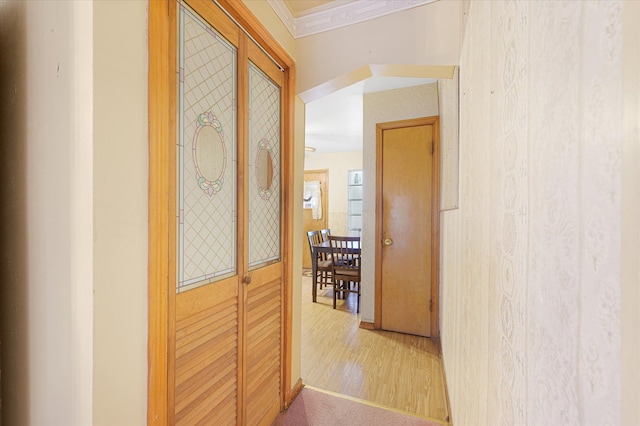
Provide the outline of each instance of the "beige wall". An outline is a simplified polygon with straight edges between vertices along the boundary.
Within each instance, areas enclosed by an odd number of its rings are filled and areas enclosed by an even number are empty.
[[[243,0],[243,2],[280,45],[293,58],[295,58],[296,50],[296,44],[295,40],[267,1]]]
[[[328,189],[329,195],[328,205],[329,215],[328,225],[334,235],[347,235],[348,194],[347,187],[348,171],[353,170],[362,169],[362,151],[351,151],[345,152],[326,154],[305,154],[305,170],[320,170],[327,169],[329,177]]]
[[[622,13],[628,9],[619,2],[470,2],[460,63],[460,209],[442,213],[442,315],[441,334],[444,360],[454,424],[461,425],[496,424],[621,424],[621,381],[634,370],[621,367],[621,346],[638,360],[637,317],[629,316],[636,332],[629,344],[621,343],[621,309],[638,311],[638,222],[621,224],[621,206],[628,202],[638,212],[637,181],[631,194],[623,194],[622,189],[637,172],[621,177],[621,163],[638,171],[637,146],[626,145],[632,156],[623,158]],[[631,232],[632,261],[626,281],[621,281],[621,236]],[[626,403],[628,424],[637,424],[637,367],[634,382],[626,382],[631,393]],[[638,87],[637,37],[635,59],[627,87]],[[634,299],[621,306],[621,297],[626,291]],[[637,144],[637,95],[635,101],[635,140]],[[633,18],[624,22],[638,22],[637,7]]]
[[[364,107],[363,118],[363,171],[365,178],[363,190],[363,229],[362,234],[363,258],[361,309],[361,320],[367,322],[373,322],[374,318],[375,288],[375,220],[376,202],[375,198],[376,188],[376,124],[414,118],[434,116],[438,114],[437,83],[425,85],[366,94],[363,100]]]
[[[301,376],[301,311],[302,289],[302,252],[303,248],[302,239],[293,237],[293,267],[292,318],[292,346],[290,375],[294,387]],[[295,107],[295,159],[294,172],[293,195],[294,213],[293,217],[294,223],[293,235],[298,236],[303,234],[303,229],[302,208],[294,208],[302,205],[303,190],[304,152],[304,136],[305,108],[304,103],[296,96]]]
[[[622,317],[621,339],[622,343],[622,425],[636,425],[640,423],[640,262],[640,181],[640,28],[637,24],[640,20],[640,3],[628,1],[623,4],[623,44],[622,48],[623,80],[623,130],[622,153],[622,255],[621,263],[622,277],[621,299]]]
[[[8,425],[78,425],[91,423],[92,349],[92,251],[92,100],[91,82],[92,56],[92,3],[0,2],[0,43],[5,58],[0,66],[1,98],[0,131],[2,135],[1,223],[2,229],[1,295],[2,385],[2,422]]]
[[[94,96],[94,325],[93,425],[145,424],[147,396],[146,388],[147,368],[147,313],[148,146],[147,123],[147,3],[142,1],[126,2],[116,0],[94,2],[93,62]]]
[[[459,54],[460,2],[456,0],[436,2],[353,25],[301,38],[296,41],[296,58],[298,66],[298,92],[301,93],[367,65],[378,64],[458,65]]]

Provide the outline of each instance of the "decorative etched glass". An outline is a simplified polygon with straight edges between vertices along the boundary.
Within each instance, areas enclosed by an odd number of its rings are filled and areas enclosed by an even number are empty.
[[[274,151],[267,140],[262,140],[259,145],[255,163],[255,169],[256,181],[259,194],[263,199],[267,199],[271,196],[274,178],[274,161],[273,159]]]
[[[181,5],[179,19],[179,75],[177,164],[178,234],[178,266],[177,289],[181,291],[221,279],[236,273],[236,248],[237,244],[236,207],[237,192],[236,187],[237,152],[236,145],[236,49],[185,5]]]
[[[203,191],[211,196],[220,191],[224,182],[224,173],[226,165],[226,149],[224,141],[221,123],[209,112],[201,114],[198,118],[198,122],[192,146],[193,154],[193,159],[196,171],[199,186]]]
[[[249,270],[280,260],[280,219],[281,215],[280,202],[280,88],[251,62],[249,68],[249,232]]]

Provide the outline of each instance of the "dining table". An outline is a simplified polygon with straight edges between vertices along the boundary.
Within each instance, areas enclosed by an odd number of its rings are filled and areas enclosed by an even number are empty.
[[[326,253],[328,258],[330,258],[331,250],[329,241],[322,241],[321,243],[312,245],[312,275],[313,279],[312,298],[313,302],[315,302],[317,297],[317,282],[315,281],[317,276],[317,261],[319,253]],[[361,252],[361,240],[354,243],[353,248],[354,252],[360,254]]]

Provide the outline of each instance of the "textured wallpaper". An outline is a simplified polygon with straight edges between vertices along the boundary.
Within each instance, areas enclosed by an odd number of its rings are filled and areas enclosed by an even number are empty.
[[[620,178],[622,111],[621,71],[621,3],[582,1],[491,2],[466,3],[464,38],[460,64],[460,209],[442,212],[441,337],[454,423],[458,425],[499,424],[511,425],[620,424],[620,281],[621,183]]]
[[[440,188],[440,210],[450,210],[458,207],[459,203],[459,156],[458,152],[459,142],[459,68],[455,68],[453,79],[439,79],[437,83],[438,91],[438,104],[440,119]]]

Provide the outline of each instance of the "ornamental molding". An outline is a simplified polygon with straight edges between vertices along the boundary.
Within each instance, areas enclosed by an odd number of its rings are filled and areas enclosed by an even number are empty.
[[[359,0],[343,5],[295,18],[288,9],[283,0],[267,0],[270,5],[295,39],[335,29],[362,22],[416,7],[435,2],[440,0],[389,0],[381,1]]]

